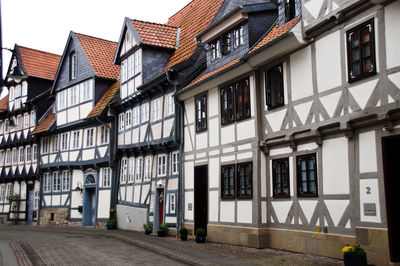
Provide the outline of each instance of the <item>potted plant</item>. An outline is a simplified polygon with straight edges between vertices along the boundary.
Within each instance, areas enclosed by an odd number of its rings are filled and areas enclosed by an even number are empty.
[[[180,237],[182,241],[183,241],[187,240],[188,236],[188,231],[185,227],[181,227],[179,231]]]
[[[107,222],[106,226],[108,230],[112,230],[116,229],[116,213],[115,209],[111,209],[110,212],[110,217],[108,221]]]
[[[19,209],[20,205],[20,195],[18,194],[14,194],[7,197],[8,202],[9,200],[11,211],[14,212],[13,216],[12,223],[16,225],[17,224],[18,224]],[[10,216],[11,218],[11,215]]]
[[[168,224],[164,223],[162,223],[157,230],[157,235],[160,237],[166,236],[168,231]]]
[[[144,224],[143,225],[143,229],[145,230],[145,234],[148,235],[150,235],[152,233],[153,229],[153,224],[149,222]]]
[[[367,255],[365,251],[360,247],[360,244],[353,245],[355,246],[347,245],[342,248],[342,252],[344,255],[344,265],[349,266],[366,266],[367,264]]]
[[[206,241],[206,233],[205,229],[201,228],[197,228],[196,231],[196,243],[205,243]]]

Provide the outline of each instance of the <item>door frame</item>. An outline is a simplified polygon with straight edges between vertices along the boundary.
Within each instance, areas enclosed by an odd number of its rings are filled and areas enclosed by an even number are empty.
[[[83,198],[83,202],[82,207],[83,205],[82,220],[82,226],[91,226],[96,227],[97,222],[98,204],[98,173],[90,169],[90,170],[84,173],[84,179]],[[90,219],[86,217],[87,208],[85,208],[85,202],[87,198],[90,194],[92,204],[91,209],[91,214]],[[94,182],[89,180],[92,176],[94,178]],[[94,191],[92,193],[88,193],[89,189],[90,190]],[[90,223],[86,223],[86,219],[91,222]],[[93,206],[94,203],[94,208]],[[85,225],[84,223],[85,220]]]
[[[209,200],[208,195],[209,189],[208,184],[209,186],[208,177],[209,177],[208,172],[208,164],[204,165],[199,165],[194,167],[194,234],[197,228],[201,227],[205,230],[207,235],[208,215],[208,206]],[[201,195],[205,196],[206,201],[205,203],[206,213],[205,217],[202,217],[202,219],[199,219],[196,214],[199,211],[198,207],[196,200],[197,196],[195,196],[199,193],[203,193]],[[195,181],[201,176],[198,176],[196,169],[200,171],[200,169],[204,169],[205,173],[205,186],[204,190],[200,190],[199,191],[198,186],[195,185],[199,182]],[[205,224],[204,229],[202,225],[202,224]],[[202,200],[203,205],[204,204],[204,200]],[[199,220],[201,220],[200,223],[199,224]]]

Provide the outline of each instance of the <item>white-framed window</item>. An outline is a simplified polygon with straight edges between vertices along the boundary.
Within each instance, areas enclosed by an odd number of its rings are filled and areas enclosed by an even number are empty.
[[[31,146],[26,146],[25,148],[25,152],[26,162],[30,162],[32,157]]]
[[[140,122],[145,122],[149,120],[149,103],[146,103],[142,105],[141,107],[142,121]]]
[[[168,96],[167,105],[168,103],[167,110],[167,115],[170,115],[174,113],[175,109],[174,97],[173,94],[169,94]]]
[[[140,73],[142,69],[142,53],[141,49],[140,49],[135,52],[135,75]]]
[[[127,129],[131,127],[132,123],[132,110],[128,110],[125,114],[125,128]]]
[[[9,100],[9,101],[13,101],[14,99],[15,92],[15,88],[16,87],[12,86],[10,87]]]
[[[2,150],[0,152],[0,166],[3,166],[4,164],[5,156],[5,152],[6,151]]]
[[[160,100],[158,99],[153,102],[153,121],[156,121],[160,119]]]
[[[33,152],[33,161],[34,161],[36,162],[38,158],[38,153],[37,144],[35,144],[32,146]]]
[[[144,176],[143,180],[146,181],[150,180],[151,178],[151,164],[152,158],[151,156],[147,156],[146,158],[145,156],[144,167]]]
[[[61,180],[60,173],[58,172],[53,172],[53,191],[56,192],[60,191],[61,187]]]
[[[72,80],[76,78],[77,76],[77,56],[75,51],[72,51],[70,55],[70,65],[69,63],[70,71],[70,80]]]
[[[134,107],[132,111],[132,118],[133,126],[135,126],[139,124],[140,120],[140,112],[139,107]]]
[[[35,111],[31,111],[30,120],[30,125],[31,127],[36,126],[36,113]]]
[[[5,200],[8,201],[8,197],[12,195],[13,193],[13,185],[14,184],[11,183],[7,184],[6,195],[6,196]]]
[[[52,148],[52,152],[58,152],[59,148],[59,135],[55,135],[51,137],[52,141],[51,139]]]
[[[25,156],[24,151],[24,147],[19,147],[19,163],[24,163]]]
[[[17,130],[21,130],[23,127],[23,119],[22,115],[19,115],[17,118]]]
[[[89,128],[91,129],[86,129],[86,147],[90,147],[94,145],[94,128]]]
[[[29,113],[25,113],[24,116],[24,128],[28,128],[30,123],[29,124],[30,120],[29,117]]]
[[[134,169],[135,165],[134,166],[135,162],[135,158],[134,157],[130,157],[129,159],[128,168],[128,182],[130,183],[134,182],[134,175],[135,167]]]
[[[38,210],[39,206],[39,191],[35,191],[34,194],[34,210]]]
[[[15,98],[17,98],[21,97],[21,85],[19,84],[15,86]]]
[[[6,151],[6,165],[10,165],[11,163],[11,158],[12,160],[11,156],[12,158],[11,154],[11,150],[9,149],[8,149]]]
[[[62,133],[61,136],[61,150],[63,151],[68,150],[68,133]]]
[[[136,161],[136,167],[135,178],[135,182],[141,182],[142,178],[143,170],[143,158],[137,158]]]
[[[157,173],[157,177],[166,176],[166,166],[167,156],[165,155],[158,155]]]
[[[120,182],[121,184],[126,183],[127,171],[127,158],[123,158],[121,161],[121,167]]]
[[[62,110],[62,109],[66,108],[66,102],[67,96],[66,98],[67,90],[64,90],[57,93],[57,104],[58,110]]]
[[[0,202],[4,202],[5,200],[5,189],[6,191],[5,186],[5,184],[1,184],[0,187]]]
[[[175,214],[176,210],[176,194],[174,193],[170,193],[169,196],[169,210],[170,214]]]
[[[178,158],[179,152],[173,152],[171,155],[171,171],[173,175],[174,175],[178,174],[179,170],[178,165]]]
[[[235,30],[234,31],[234,48],[236,48],[243,44],[244,42],[243,32],[244,30],[242,25],[241,27]]]
[[[119,131],[123,131],[125,127],[124,113],[120,113],[122,114],[119,114]]]
[[[69,171],[66,170],[62,172],[62,191],[69,191],[71,187],[71,177],[72,173]]]
[[[51,182],[50,175],[49,173],[45,173],[43,179],[43,191],[46,192],[50,192],[51,190]]]
[[[22,84],[22,96],[27,96],[28,86],[28,85],[27,81],[23,81]]]
[[[42,141],[41,145],[42,149],[42,154],[44,154],[48,153],[49,149],[49,139],[48,137],[44,137],[43,139],[42,137]]]
[[[10,131],[9,122],[11,120],[7,119],[4,121],[4,133],[8,133]]]
[[[104,125],[102,125],[100,129],[100,144],[105,144],[109,142],[109,130],[108,126]]]
[[[91,88],[91,84],[92,80],[88,80],[90,81],[87,81],[81,84],[82,88],[82,101],[87,101],[91,99],[92,97]]]
[[[80,138],[80,132],[79,130],[77,131],[73,131],[72,134],[72,149],[76,149],[79,148]]]
[[[69,91],[70,98],[69,99],[69,106],[72,106],[77,104],[78,103],[77,99],[78,93],[77,95],[77,90],[78,86],[75,86],[69,89]]]
[[[18,154],[17,149],[15,146],[12,150],[12,163],[15,164],[16,164],[18,159]]]
[[[103,168],[103,187],[111,187],[111,168]]]

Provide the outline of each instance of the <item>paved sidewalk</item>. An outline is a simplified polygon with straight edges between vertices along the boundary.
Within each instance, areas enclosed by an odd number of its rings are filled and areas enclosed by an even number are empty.
[[[12,241],[4,240],[0,240],[0,266],[19,266],[17,258],[13,250],[10,245],[10,242]]]
[[[110,237],[130,243],[134,245],[160,254],[189,265],[342,265],[344,261],[323,257],[296,253],[270,249],[258,249],[208,242],[204,244],[198,244],[193,240],[182,241],[175,237],[171,236],[162,238],[155,236],[147,236],[142,232],[138,232],[118,230],[103,230],[91,228],[85,228],[79,227],[75,228],[69,227],[60,227],[56,226],[52,227],[19,225],[17,226],[10,226],[9,229],[21,231],[33,231],[48,232],[69,233],[93,235],[101,235]],[[7,226],[0,226],[0,235],[2,230],[7,230]]]

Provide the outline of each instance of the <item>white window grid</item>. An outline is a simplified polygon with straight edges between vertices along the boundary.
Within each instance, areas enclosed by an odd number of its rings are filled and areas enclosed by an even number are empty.
[[[169,94],[168,97],[168,101],[167,114],[169,115],[173,114],[175,110],[175,106],[173,94]]]
[[[43,179],[43,191],[46,192],[50,192],[51,190],[51,182],[50,175],[49,173],[45,173]]]
[[[124,113],[120,113],[122,114],[119,114],[119,131],[123,131],[125,127]]]
[[[33,161],[35,161],[36,162],[38,158],[38,155],[37,144],[35,144],[32,146],[33,148],[32,147],[33,151]]]
[[[5,193],[6,187],[5,189],[5,184],[1,184],[0,187],[0,202],[4,202],[5,200]]]
[[[101,129],[100,134],[100,144],[105,144],[109,142],[109,130],[108,126],[104,125],[102,125],[100,131]]]
[[[15,164],[16,164],[18,159],[18,155],[17,148],[13,148],[12,151],[12,163]]]
[[[143,167],[143,158],[137,158],[136,161],[136,167],[135,178],[135,182],[140,182],[142,181]]]
[[[89,128],[91,129],[86,129],[86,147],[92,147],[94,144],[94,128]]]
[[[166,176],[166,166],[167,156],[165,155],[158,155],[158,159],[157,172],[157,176],[159,177]]]
[[[24,128],[28,128],[29,126],[30,119],[29,114],[30,113],[25,113],[24,116]]]
[[[68,149],[68,133],[62,133],[61,136],[61,150],[64,151]]]
[[[61,180],[60,173],[58,172],[53,172],[53,191],[55,192],[59,192],[61,188]]]
[[[147,156],[146,158],[145,156],[144,169],[144,176],[143,180],[145,181],[149,181],[151,178],[151,164],[152,158],[151,156]]]
[[[62,191],[69,191],[71,187],[71,177],[72,173],[71,172],[66,170],[62,172]]]
[[[135,107],[134,109],[133,107],[132,113],[133,111],[132,118],[133,126],[135,126],[139,124],[140,118],[140,112],[139,107]]]
[[[125,114],[125,128],[127,129],[131,127],[132,125],[132,110],[128,110]]]
[[[135,159],[134,157],[130,157],[129,159],[128,170],[128,182],[130,183],[134,182],[135,166]]]
[[[73,134],[72,143],[72,149],[75,149],[79,148],[80,138],[80,131],[75,131],[71,134]]]
[[[160,119],[160,100],[158,99],[153,102],[153,121],[156,121]]]
[[[140,122],[145,122],[149,120],[149,103],[145,103],[147,104],[143,104],[141,107],[142,117],[142,121]]]
[[[26,160],[27,162],[31,162],[32,156],[31,146],[26,146],[25,149]]]
[[[172,159],[171,157],[171,169],[172,167],[171,171],[173,175],[178,174],[179,170],[179,164],[178,166],[179,161],[178,158],[179,160],[178,155],[179,157],[179,152],[173,152],[171,155]]]
[[[126,183],[127,173],[127,158],[123,158],[121,161],[121,170],[120,179],[120,183]]]
[[[19,163],[24,163],[25,156],[24,151],[24,147],[19,147]]]
[[[111,168],[103,168],[103,187],[111,187]]]
[[[170,193],[169,196],[169,210],[170,214],[175,214],[176,210],[176,194],[174,193]]]
[[[36,112],[35,111],[31,111],[30,119],[31,117],[30,121],[31,120],[30,124],[31,122],[31,126],[36,126]]]

